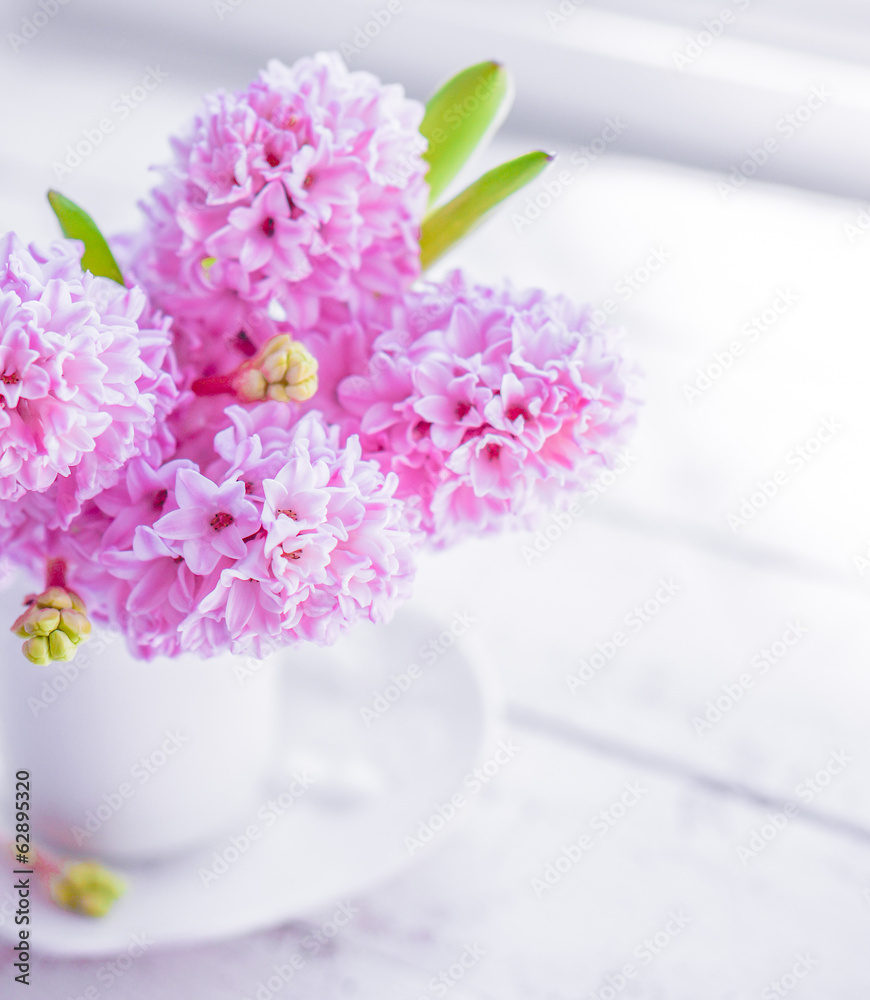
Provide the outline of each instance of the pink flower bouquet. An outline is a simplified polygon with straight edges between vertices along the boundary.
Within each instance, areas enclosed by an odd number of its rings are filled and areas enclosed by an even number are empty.
[[[503,108],[509,85],[502,67],[487,62],[454,76],[425,107],[366,73],[348,71],[336,55],[320,55],[288,67],[274,61],[244,91],[208,97],[144,205],[143,230],[106,242],[88,215],[56,192],[49,197],[67,238],[40,249],[10,233],[0,238],[0,544],[4,556],[46,580],[14,625],[32,662],[71,659],[95,620],[121,628],[136,656],[253,652],[304,639],[326,644],[360,618],[384,622],[409,594],[420,545],[451,545],[466,535],[534,524],[540,514],[564,504],[607,466],[634,422],[629,368],[613,332],[599,327],[586,309],[540,291],[482,288],[456,270],[439,283],[421,279],[421,272],[507,196],[540,173],[551,157],[537,151],[496,168],[448,201],[443,193]]]

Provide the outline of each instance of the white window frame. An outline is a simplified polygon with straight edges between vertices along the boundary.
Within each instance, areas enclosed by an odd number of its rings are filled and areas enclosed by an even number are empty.
[[[615,149],[728,172],[777,133],[777,123],[804,104],[815,87],[827,88],[833,95],[794,137],[782,142],[757,175],[761,178],[861,199],[870,198],[870,4],[863,0],[401,0],[400,10],[351,61],[352,68],[370,69],[386,80],[403,82],[409,93],[423,98],[447,73],[473,62],[498,57],[510,66],[517,80],[517,101],[505,128],[528,133],[532,142],[570,151],[599,137],[608,117],[626,122]],[[143,29],[164,38],[169,24],[180,52],[220,53],[225,85],[233,85],[225,72],[275,55],[288,61],[311,51],[351,44],[374,10],[387,7],[388,0],[331,0],[327,3],[288,4],[285,0],[230,0],[231,12],[219,17],[201,4],[185,5],[173,0],[156,0],[126,8],[124,21],[101,20],[100,11],[115,10],[109,0],[76,0],[100,29],[98,43],[105,47],[113,23],[129,37],[138,19]],[[749,8],[689,66],[680,68],[675,57],[704,29],[703,22],[725,8],[748,4]],[[292,36],[276,38],[276,24],[288,24],[288,8],[299,9]],[[571,12],[555,25],[547,15],[561,7]],[[239,60],[225,60],[226,52],[238,52]]]

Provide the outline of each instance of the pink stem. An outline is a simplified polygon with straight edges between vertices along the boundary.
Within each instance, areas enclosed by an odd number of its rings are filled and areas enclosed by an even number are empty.
[[[63,873],[63,861],[56,855],[42,847],[36,848],[31,847],[31,854],[33,854],[32,865],[43,886],[50,889],[52,877]]]
[[[46,587],[57,587],[66,588],[66,563],[64,559],[58,558],[48,560],[46,575]]]
[[[233,384],[234,374],[229,375],[216,375],[203,377],[194,381],[191,388],[194,394],[200,396],[209,396],[236,393]]]
[[[44,847],[38,847],[31,842],[30,846],[28,866],[37,875],[40,881],[46,888],[50,888],[51,879],[55,876],[62,873],[64,864],[62,859]],[[18,850],[15,842],[9,842],[9,846],[17,861]]]

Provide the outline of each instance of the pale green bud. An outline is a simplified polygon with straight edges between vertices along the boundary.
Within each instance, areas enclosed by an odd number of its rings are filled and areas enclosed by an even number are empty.
[[[313,396],[318,386],[317,361],[301,343],[284,334],[272,338],[256,356],[241,366],[234,380],[234,388],[241,398],[249,402],[271,399],[283,402],[308,400]]]
[[[69,609],[60,612],[58,629],[64,634],[75,644],[85,641],[91,633],[91,624],[88,618],[80,611],[73,609]]]
[[[61,612],[51,608],[43,608],[33,605],[19,618],[14,629],[20,637],[25,638],[32,636],[48,636],[53,630],[57,628],[61,618]]]
[[[62,661],[66,662],[72,659],[75,655],[76,645],[66,634],[58,629],[52,632],[48,637],[48,645],[50,656],[53,661]]]
[[[69,661],[74,657],[76,647],[90,636],[91,624],[86,613],[85,605],[79,596],[63,587],[53,586],[38,595],[31,595],[26,609],[11,628],[18,636],[27,640],[22,647],[26,658],[35,664],[43,666],[53,661]]]
[[[28,639],[23,645],[22,649],[26,658],[35,665],[42,666],[48,665],[51,661],[48,638],[40,636]]]
[[[266,399],[268,391],[268,385],[264,376],[259,370],[243,368],[236,377],[234,385],[238,395],[246,401],[254,401]]]
[[[114,873],[97,862],[91,861],[68,863],[60,875],[54,877],[51,882],[51,895],[55,902],[63,908],[92,917],[101,917],[106,915],[117,900],[122,897],[126,890],[125,883]]]
[[[56,586],[48,588],[41,594],[36,599],[37,606],[45,608],[53,608],[59,610],[67,609],[73,607],[73,595],[64,588]]]

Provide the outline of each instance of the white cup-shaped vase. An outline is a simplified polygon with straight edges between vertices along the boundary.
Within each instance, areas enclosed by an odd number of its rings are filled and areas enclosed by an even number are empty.
[[[0,728],[5,788],[18,770],[30,772],[31,824],[35,841],[71,854],[131,863],[160,859],[208,843],[234,827],[262,798],[278,754],[280,723],[280,657],[272,657],[254,671],[245,668],[243,659],[227,654],[208,659],[187,655],[143,661],[131,655],[122,634],[97,630],[71,662],[38,667],[25,660],[20,640],[7,629],[20,610],[23,586],[2,594]]]

